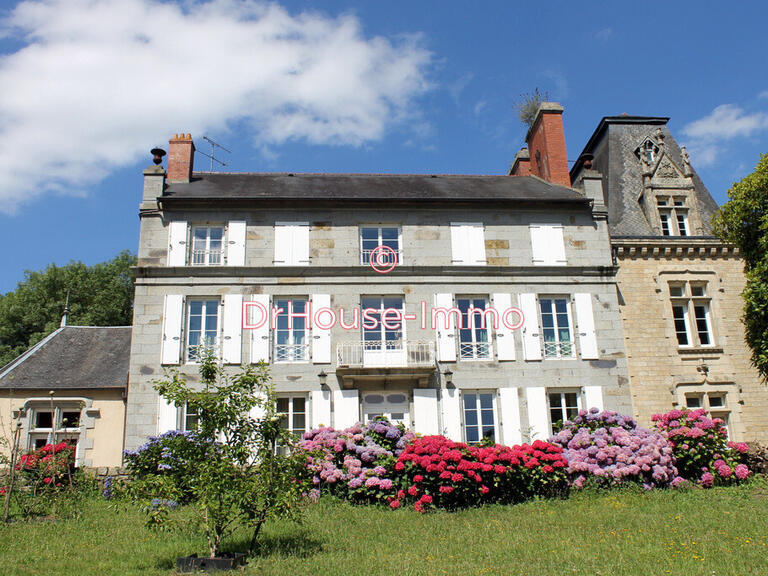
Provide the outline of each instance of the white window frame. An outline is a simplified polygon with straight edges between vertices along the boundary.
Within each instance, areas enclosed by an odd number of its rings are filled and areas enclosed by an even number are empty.
[[[667,285],[669,298],[672,311],[673,327],[678,347],[682,349],[701,348],[712,348],[716,346],[712,320],[712,299],[708,292],[709,282],[685,281],[670,280]],[[675,313],[675,308],[682,309],[687,343],[682,345],[679,341]],[[696,307],[704,306],[705,314],[703,319],[706,325],[706,333],[709,339],[707,344],[702,343],[696,312]],[[694,286],[703,288],[703,296],[694,296],[692,290]],[[672,296],[672,287],[682,287],[682,296]]]
[[[82,419],[84,415],[82,407],[76,403],[62,399],[54,401],[52,417],[52,427],[41,428],[37,427],[37,415],[41,413],[51,413],[51,406],[43,401],[36,402],[30,406],[29,429],[27,444],[29,450],[35,450],[35,441],[44,438],[44,445],[65,440],[75,439],[75,445],[81,441],[81,431]],[[67,427],[63,426],[63,412],[79,412],[78,427]]]
[[[728,400],[729,392],[725,390],[710,390],[704,391],[697,390],[683,393],[684,406],[690,410],[704,409],[709,418],[720,418],[725,422],[725,426],[727,433],[729,439],[733,438],[732,423],[732,418],[733,410],[730,405]],[[688,407],[688,398],[695,397],[699,398],[700,407]],[[721,406],[712,406],[712,398],[722,398],[723,402]]]
[[[190,233],[188,262],[193,266],[221,266],[226,264],[226,251],[228,231],[226,225],[216,224],[194,224],[190,226]],[[211,251],[211,229],[221,229],[221,246],[219,252]],[[206,230],[204,241],[205,245],[203,251],[195,249],[196,239],[196,230]],[[218,253],[218,262],[211,262],[214,253]],[[196,254],[202,252],[202,261],[197,261]]]
[[[191,307],[193,302],[202,302],[201,314],[202,318],[207,318],[207,307],[210,302],[216,302],[217,306],[216,323],[216,332],[215,341],[212,343],[201,342],[203,346],[212,348],[215,352],[216,356],[220,358],[221,352],[220,348],[222,332],[222,302],[220,298],[216,297],[188,297],[185,302],[184,333],[184,350],[185,362],[188,364],[197,364],[198,360],[191,351],[190,339],[191,331],[190,326],[192,314],[191,313]],[[201,341],[202,335],[205,331],[201,321]]]
[[[493,336],[492,315],[486,313],[481,317],[485,319],[485,328],[482,328],[482,323],[478,321],[472,326],[469,325],[470,316],[467,314],[466,319],[462,313],[461,321],[457,323],[456,330],[456,339],[458,347],[458,359],[461,361],[484,361],[493,360],[493,351],[492,340]],[[455,307],[459,309],[459,301],[468,299],[470,304],[468,308],[478,310],[474,305],[474,301],[482,299],[485,305],[484,311],[492,308],[489,297],[480,295],[475,296],[461,295],[455,296]],[[477,339],[477,330],[486,330],[487,334],[487,342],[482,342]],[[462,341],[462,328],[465,330],[470,330],[471,338],[471,342],[466,342]],[[477,318],[478,314],[474,313],[471,316]]]
[[[498,392],[496,389],[462,389],[460,392],[460,401],[459,406],[461,414],[462,435],[465,443],[480,443],[484,437],[482,418],[482,410],[480,400],[480,394],[490,394],[492,399],[494,441],[499,442],[499,425]],[[467,432],[468,427],[466,415],[467,411],[464,398],[468,395],[476,395],[474,411],[476,412],[478,425],[471,427],[477,427],[478,431],[478,440],[469,440]]]
[[[390,351],[403,351],[407,350],[407,340],[405,314],[405,299],[404,295],[360,295],[360,323],[361,337],[365,351],[379,351],[383,352]],[[402,335],[399,346],[391,348],[387,346],[386,335],[387,330],[381,320],[381,316],[384,310],[383,301],[386,298],[399,298],[402,304],[401,308],[400,329]],[[378,312],[380,317],[378,327],[380,338],[379,340],[366,340],[365,334],[368,330],[363,326],[364,320],[362,312],[366,307],[363,306],[363,299],[378,298],[379,302]],[[380,342],[380,348],[368,348],[368,342]],[[393,322],[390,318],[388,321]]]
[[[287,426],[283,426],[283,418],[280,419],[279,426],[284,430],[288,431],[299,439],[303,433],[311,429],[310,422],[310,403],[308,394],[302,393],[281,394],[276,395],[276,409],[277,403],[281,400],[288,400],[288,412],[281,412],[277,410],[279,414],[284,414],[287,421]],[[294,426],[294,416],[298,414],[304,414],[304,427],[299,433]],[[304,411],[296,411],[294,407],[296,398],[301,398],[304,402]],[[285,453],[285,447],[278,445],[275,449],[280,453]]]
[[[660,227],[662,236],[669,237],[673,236],[688,237],[691,235],[690,224],[688,216],[689,210],[685,198],[661,196],[656,198],[656,206],[659,217]],[[683,227],[679,226],[682,218]],[[666,234],[665,231],[665,222],[666,224]]]
[[[197,431],[200,425],[199,420],[199,413],[190,412],[188,403],[185,403],[179,412],[181,412],[180,417],[181,417],[180,428],[183,431]],[[190,418],[195,418],[197,422],[196,426],[194,428],[190,428],[188,424]]]
[[[273,362],[282,364],[289,363],[310,363],[310,356],[311,336],[309,322],[304,321],[304,340],[303,344],[299,344],[295,343],[295,337],[298,331],[295,325],[296,319],[294,318],[294,328],[279,328],[277,323],[272,331],[273,335]],[[304,314],[310,308],[310,300],[306,297],[282,297],[274,296],[274,306],[278,308],[282,308],[283,312],[277,316],[276,320],[283,316],[287,317],[288,311],[287,304],[288,300],[294,304],[298,302],[304,302]],[[279,333],[288,331],[289,337],[289,342],[285,344],[278,344]],[[296,311],[294,307],[294,316],[296,315]]]
[[[574,394],[576,398],[576,414],[584,408],[583,388],[546,388],[547,412],[550,434],[555,434],[554,424],[558,421],[564,422],[569,419],[567,416],[567,410],[575,407],[566,405],[566,394]],[[552,407],[551,395],[559,395],[561,407]],[[557,420],[553,420],[552,411],[558,409],[561,413],[561,418]]]
[[[395,250],[397,259],[396,265],[403,265],[403,259],[402,226],[398,224],[363,224],[359,226],[358,232],[360,256],[360,264],[364,266],[370,265],[370,254],[373,250],[369,250],[367,254],[363,246],[363,229],[377,229],[377,247],[383,246],[382,229],[387,228],[396,228],[398,232],[397,245],[399,249]],[[387,264],[392,263],[387,260]]]
[[[572,359],[576,357],[576,347],[572,303],[570,295],[561,295],[539,294],[538,299],[539,329],[540,337],[543,349],[543,358],[548,360],[555,359]],[[563,353],[565,341],[560,342],[560,335],[559,331],[562,327],[557,324],[556,300],[563,300],[565,301],[568,324],[570,350],[568,355]],[[547,343],[545,334],[546,328],[544,322],[544,314],[542,306],[544,301],[552,301],[552,313],[554,324],[555,339],[554,343]]]

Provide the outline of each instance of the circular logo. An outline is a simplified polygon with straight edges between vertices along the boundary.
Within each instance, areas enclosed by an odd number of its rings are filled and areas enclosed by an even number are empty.
[[[369,258],[369,263],[373,270],[381,274],[389,273],[396,267],[398,260],[398,255],[393,248],[382,245],[371,251]]]

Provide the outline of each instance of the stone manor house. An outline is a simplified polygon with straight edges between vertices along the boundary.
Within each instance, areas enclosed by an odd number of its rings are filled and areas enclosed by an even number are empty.
[[[506,445],[548,437],[562,420],[573,417],[579,409],[595,407],[631,414],[648,426],[652,414],[678,407],[701,408],[727,421],[730,436],[736,440],[768,442],[768,389],[750,364],[741,321],[743,267],[736,249],[712,237],[710,221],[717,205],[667,128],[667,117],[605,116],[570,169],[567,161],[561,105],[543,103],[507,175],[448,175],[211,173],[193,171],[195,146],[189,133],[171,138],[166,171],[156,149],[155,165],[146,169],[139,213],[141,223],[133,323],[130,339],[108,347],[79,337],[84,358],[99,350],[99,361],[110,367],[109,382],[75,373],[54,394],[60,405],[43,424],[70,407],[68,388],[85,411],[67,437],[83,443],[82,464],[115,466],[121,458],[117,450],[104,451],[119,436],[125,449],[134,449],[154,433],[196,427],[196,413],[164,403],[151,384],[174,366],[196,382],[200,347],[212,347],[228,370],[262,361],[269,363],[285,427],[297,433],[325,424],[339,428],[382,415],[424,434],[440,434],[471,443],[488,436]],[[32,426],[45,411],[46,390],[56,388],[44,376],[58,371],[55,351],[40,345],[0,371],[0,408],[6,395]],[[124,412],[112,419],[113,407],[99,404],[107,386],[122,400]],[[125,338],[123,330],[103,333],[103,338]],[[47,429],[38,428],[26,441],[40,440]]]

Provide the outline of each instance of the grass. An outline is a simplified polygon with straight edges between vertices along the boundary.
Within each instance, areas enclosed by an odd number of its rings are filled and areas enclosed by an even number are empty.
[[[251,559],[246,574],[303,575],[339,575],[369,573],[413,575],[457,574],[556,575],[570,574],[599,575],[755,575],[768,573],[768,485],[762,479],[745,486],[705,490],[643,492],[582,492],[562,501],[537,501],[515,506],[497,506],[451,513],[440,512],[421,515],[414,511],[352,506],[329,498],[309,507],[302,525],[276,521],[267,526],[258,555]],[[0,574],[5,575],[139,575],[172,575],[176,557],[205,550],[204,539],[190,532],[156,533],[144,529],[142,513],[133,509],[116,514],[102,500],[88,500],[79,518],[54,522],[16,522],[0,528]],[[244,533],[234,547],[247,541]]]

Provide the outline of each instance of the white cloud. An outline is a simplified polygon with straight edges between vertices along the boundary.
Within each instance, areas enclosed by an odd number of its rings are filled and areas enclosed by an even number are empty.
[[[47,192],[77,193],[119,167],[132,164],[147,153],[147,148],[181,130],[198,135],[244,120],[252,126],[256,149],[298,140],[313,144],[358,145],[381,138],[392,124],[411,117],[415,97],[429,88],[426,73],[432,59],[417,37],[385,38],[364,36],[359,21],[351,16],[331,17],[317,13],[290,14],[280,6],[249,0],[213,0],[200,4],[176,4],[147,0],[43,0],[21,2],[6,21],[0,36],[15,36],[23,40],[23,47],[0,60],[0,211],[13,212],[19,205]]]
[[[604,42],[610,39],[613,35],[613,30],[611,27],[607,27],[600,30],[595,33],[595,38],[600,41]]]
[[[764,90],[766,91],[763,91],[758,94],[758,98],[763,99],[768,99],[768,90]]]
[[[713,164],[716,160],[720,149],[719,145],[725,141],[750,136],[764,130],[768,130],[768,114],[762,112],[746,113],[741,107],[731,104],[725,104],[716,107],[710,114],[683,127],[681,132],[690,138],[688,145],[692,157],[697,164],[702,165]]]

